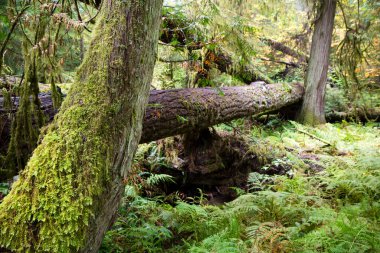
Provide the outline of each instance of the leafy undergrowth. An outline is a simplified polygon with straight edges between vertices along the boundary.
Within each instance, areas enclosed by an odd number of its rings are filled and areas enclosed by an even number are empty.
[[[207,205],[207,197],[201,194],[190,203],[182,200],[179,195],[174,204],[168,204],[165,196],[150,198],[139,196],[139,188],[137,183],[127,186],[123,203],[119,213],[119,217],[113,228],[107,233],[100,252],[238,252],[380,252],[380,129],[374,125],[342,124],[327,124],[316,128],[306,127],[293,122],[282,122],[272,121],[265,126],[253,126],[250,131],[238,132],[247,138],[253,150],[261,159],[272,158],[262,169],[278,164],[289,164],[292,169],[285,175],[269,175],[253,173],[249,175],[246,189],[236,189],[240,196],[234,200],[219,206]],[[144,183],[152,185],[160,182],[170,181],[170,177],[163,175],[151,175]],[[230,126],[219,126],[225,130]]]

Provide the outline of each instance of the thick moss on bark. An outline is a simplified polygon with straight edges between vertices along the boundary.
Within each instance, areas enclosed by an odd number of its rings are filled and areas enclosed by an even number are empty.
[[[104,2],[91,46],[78,72],[76,82],[69,93],[53,123],[45,131],[45,136],[34,152],[19,180],[0,206],[0,246],[20,252],[97,252],[103,236],[114,218],[123,190],[122,178],[129,168],[141,134],[143,112],[146,104],[152,74],[162,1],[151,0],[113,1],[109,0]]]
[[[22,84],[20,98],[20,105],[16,114],[15,118],[12,123],[11,138],[5,161],[6,167],[10,175],[15,175],[23,168],[24,168],[33,150],[35,149],[39,133],[39,128],[43,126],[45,122],[44,115],[41,109],[41,103],[38,97],[39,89],[37,75],[37,56],[38,52],[27,47],[25,42],[23,46],[26,73],[25,76],[25,80]],[[36,36],[36,41],[42,37],[43,33]]]

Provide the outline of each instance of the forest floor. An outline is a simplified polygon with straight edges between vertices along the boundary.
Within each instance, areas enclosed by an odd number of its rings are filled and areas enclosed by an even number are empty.
[[[101,252],[273,252],[380,252],[380,133],[379,124],[369,122],[365,125],[351,123],[327,124],[315,128],[303,126],[294,122],[272,119],[266,125],[250,124],[247,128],[247,120],[239,120],[227,125],[223,124],[216,127],[216,131],[221,137],[226,132],[245,142],[249,148],[246,152],[255,155],[257,169],[249,168],[244,185],[240,179],[237,185],[228,188],[234,193],[223,203],[212,201],[218,188],[217,184],[204,186],[200,184],[193,185],[193,194],[189,194],[188,187],[172,187],[178,183],[178,179],[171,175],[164,174],[168,167],[178,167],[179,153],[167,152],[160,142],[140,145],[132,175],[127,181],[124,200],[114,227],[108,232],[103,242]],[[205,173],[202,177],[209,178],[212,174]]]

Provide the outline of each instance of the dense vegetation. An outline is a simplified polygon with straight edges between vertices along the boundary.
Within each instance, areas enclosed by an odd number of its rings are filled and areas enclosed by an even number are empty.
[[[238,124],[244,137],[254,152],[261,157],[268,159],[266,164],[249,174],[245,189],[236,188],[237,199],[219,206],[209,205],[210,195],[205,194],[201,188],[195,197],[184,197],[179,191],[167,196],[148,197],[146,191],[151,191],[158,183],[172,184],[171,178],[161,174],[143,175],[140,169],[136,169],[135,180],[127,184],[125,195],[118,219],[112,230],[108,232],[102,246],[102,252],[378,252],[380,248],[379,224],[380,206],[379,201],[380,187],[379,130],[372,125],[349,124],[345,122],[338,124],[328,124],[316,128],[306,127],[293,122],[281,122],[274,120],[265,126],[255,125],[248,129]],[[145,156],[151,166],[170,166],[173,159],[156,150],[156,143],[140,147],[136,163],[138,165]],[[266,170],[272,165],[280,165],[288,168],[284,175],[266,175]],[[329,140],[329,146],[318,139]],[[228,129],[228,126],[222,125],[218,129]],[[310,138],[305,132],[316,136]]]
[[[0,251],[37,252],[96,252],[99,245],[102,252],[380,252],[380,74],[379,2],[375,0],[339,0],[229,1],[225,0],[165,1],[161,10],[159,1],[82,1],[76,0],[58,1],[9,0],[0,3]],[[189,91],[196,99],[180,96],[170,108],[178,125],[148,125],[153,129],[163,127],[182,127],[186,124],[193,124],[191,132],[139,145],[141,127],[149,86],[151,91],[206,87],[220,99]],[[206,121],[215,117],[213,108],[226,108],[227,114],[235,109],[217,105],[222,101],[240,101],[232,94],[223,92],[225,88],[246,85],[259,88],[257,104],[263,109],[255,115],[196,130],[200,124],[190,118],[201,114]],[[294,91],[288,83],[306,83],[305,98],[311,94],[318,102],[308,103],[313,108],[319,107],[323,110],[316,117],[324,120],[309,122],[300,116],[301,103],[283,103],[291,106],[265,110]],[[326,5],[334,15],[330,40],[317,39],[316,31],[324,19]],[[148,104],[151,117],[162,117],[162,103]],[[314,46],[323,43],[328,46],[328,51],[315,53]],[[311,69],[313,61],[326,72],[324,76]],[[274,83],[279,83],[277,93],[266,96]],[[160,12],[162,16],[160,31],[157,21]],[[321,86],[307,90],[315,84]]]

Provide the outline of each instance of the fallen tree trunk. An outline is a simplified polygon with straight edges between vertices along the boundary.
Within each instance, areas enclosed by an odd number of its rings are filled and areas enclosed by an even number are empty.
[[[297,59],[301,63],[306,63],[308,60],[307,56],[304,55],[298,52],[282,43],[266,38],[263,38],[260,40],[266,43],[272,48],[285,54],[293,57]]]
[[[12,97],[11,99],[13,103],[12,108],[5,109],[3,106],[4,98],[0,96],[0,154],[5,154],[9,144],[10,140],[11,122],[15,115],[19,104],[19,97]],[[53,118],[57,111],[58,110],[54,109],[51,95],[48,93],[42,93],[38,96],[41,102],[41,108],[47,118],[46,122],[50,122]]]
[[[360,108],[355,109],[351,109],[346,112],[340,112],[334,111],[326,114],[326,120],[329,122],[339,122],[343,120],[350,121],[359,121],[366,122],[371,120],[374,121],[379,121],[380,119],[380,107],[376,107],[374,108],[370,108],[366,109]]]
[[[154,90],[150,92],[150,96],[143,123],[143,132],[140,143],[144,143],[170,136],[196,131],[217,124],[230,121],[239,118],[269,111],[273,111],[300,101],[303,95],[303,87],[299,84],[257,84],[247,86],[215,88],[176,89],[170,90]],[[0,147],[9,139],[10,124],[9,115],[15,113],[18,103],[18,97],[14,98],[14,107],[10,110],[3,109],[3,98],[0,96],[0,130],[4,130],[0,133],[1,141]],[[40,98],[42,104],[43,110],[51,121],[56,112],[53,107],[50,94],[41,94]],[[4,123],[2,128],[1,121]]]
[[[257,85],[234,87],[227,87],[218,89],[214,88],[181,89],[152,91],[150,97],[143,124],[143,131],[141,142],[146,142],[159,139],[166,137],[195,131],[235,119],[260,113],[267,111],[277,110],[283,107],[297,102],[301,100],[303,95],[303,87],[299,84],[271,84],[267,85]]]

